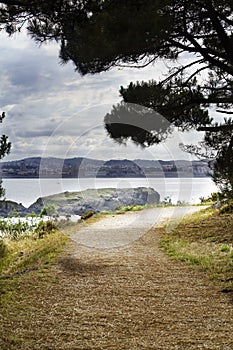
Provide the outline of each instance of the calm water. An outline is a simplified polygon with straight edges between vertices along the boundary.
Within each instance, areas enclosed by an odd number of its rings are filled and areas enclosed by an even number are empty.
[[[94,189],[111,187],[118,188],[133,188],[145,186],[146,187],[151,187],[160,193],[161,199],[162,201],[168,195],[175,204],[178,200],[190,203],[198,203],[200,202],[199,198],[203,196],[206,197],[217,190],[216,187],[210,178],[129,178],[113,178],[109,179],[103,178],[83,178],[79,179],[3,179],[3,185],[6,190],[6,199],[12,200],[21,203],[28,208],[38,197],[59,193],[66,191],[79,191],[87,189]]]

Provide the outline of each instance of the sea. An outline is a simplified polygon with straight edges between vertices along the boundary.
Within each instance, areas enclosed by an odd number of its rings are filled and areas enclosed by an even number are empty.
[[[171,201],[174,205],[178,202],[193,204],[199,204],[201,197],[207,197],[218,190],[210,177],[204,177],[202,178],[67,178],[53,178],[47,179],[43,178],[33,179],[16,178],[12,179],[3,179],[3,186],[6,192],[4,197],[8,200],[12,200],[16,202],[21,203],[26,207],[28,207],[40,197],[51,195],[68,191],[82,191],[88,189],[94,189],[97,191],[101,188],[127,188],[150,187],[156,190],[160,195],[161,200]]]

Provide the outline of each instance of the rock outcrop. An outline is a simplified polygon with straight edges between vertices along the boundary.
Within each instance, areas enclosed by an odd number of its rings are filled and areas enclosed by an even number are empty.
[[[112,188],[93,190],[87,190],[80,192],[66,192],[46,197],[40,198],[28,208],[28,212],[40,213],[43,207],[49,204],[53,204],[58,214],[64,215],[68,214],[73,215],[83,215],[89,211],[93,211],[95,213],[103,211],[113,211],[123,206],[136,205],[157,204],[160,200],[160,194],[151,188],[142,187],[138,188],[134,188],[118,189]]]
[[[66,192],[58,194],[40,198],[28,208],[25,208],[21,203],[19,204],[15,202],[7,200],[0,201],[0,216],[6,217],[16,211],[22,216],[29,214],[34,211],[36,214],[40,214],[41,210],[49,204],[52,204],[59,215],[84,215],[90,211],[94,213],[105,211],[113,211],[123,206],[134,205],[158,204],[160,200],[160,194],[151,188],[141,187],[138,188],[130,188],[120,189],[112,188],[87,190],[80,192]]]
[[[14,213],[14,211],[16,211],[22,216],[27,214],[27,208],[24,207],[21,203],[19,204],[13,201],[7,200],[1,200],[0,203],[0,216],[6,217],[7,216]]]

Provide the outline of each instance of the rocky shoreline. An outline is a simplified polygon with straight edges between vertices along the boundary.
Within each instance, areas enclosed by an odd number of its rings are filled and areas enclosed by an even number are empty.
[[[138,188],[132,188],[118,189],[114,188],[98,189],[92,189],[79,192],[66,192],[39,198],[29,208],[25,208],[22,204],[7,200],[0,201],[0,216],[5,217],[16,211],[22,216],[25,216],[33,212],[40,214],[43,208],[49,205],[52,205],[56,213],[60,215],[84,215],[90,211],[94,213],[105,211],[113,211],[123,206],[134,205],[159,204],[160,200],[160,194],[152,188],[148,187],[140,187]]]

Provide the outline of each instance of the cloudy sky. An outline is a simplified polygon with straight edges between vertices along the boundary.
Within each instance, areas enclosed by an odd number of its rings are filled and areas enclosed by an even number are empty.
[[[127,146],[119,145],[108,137],[104,128],[103,118],[106,113],[111,111],[111,106],[120,102],[119,87],[128,85],[130,81],[157,79],[165,74],[166,66],[161,62],[151,67],[144,69],[116,69],[93,76],[82,77],[75,71],[71,63],[64,65],[60,64],[58,55],[59,51],[57,44],[38,46],[28,37],[24,34],[18,34],[10,38],[1,32],[0,39],[0,70],[1,74],[0,95],[0,111],[4,111],[8,114],[1,127],[1,132],[7,134],[12,144],[12,152],[4,160],[12,160],[35,156],[76,157],[85,157],[101,159],[125,158],[132,159],[140,158],[149,159],[191,159],[190,155],[181,151],[177,145],[181,142],[188,143],[201,138],[199,133],[180,134],[176,133],[163,144],[143,150],[129,142]]]

